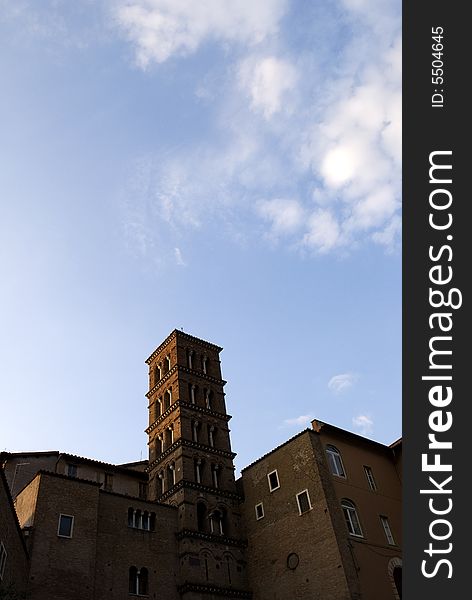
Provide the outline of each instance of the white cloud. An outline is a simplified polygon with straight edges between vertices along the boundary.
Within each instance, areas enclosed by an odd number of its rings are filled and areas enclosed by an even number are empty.
[[[315,249],[320,253],[324,253],[330,251],[340,244],[341,240],[341,233],[340,226],[334,214],[329,209],[317,209],[311,216],[308,222],[308,231],[304,236],[302,242],[305,246]]]
[[[200,45],[209,40],[226,41],[252,45],[260,43],[267,37],[277,32],[279,21],[285,10],[286,0],[237,0],[119,0],[115,16],[118,25],[136,48],[136,60],[139,66],[145,69],[152,63],[162,63],[174,55],[184,56],[196,51]]]
[[[263,58],[250,57],[241,64],[239,70],[239,81],[242,88],[251,100],[251,106],[256,112],[260,111],[266,120],[283,109],[288,111],[287,99],[291,91],[295,88],[298,76],[295,68],[289,61],[270,56]]]
[[[176,247],[175,246],[174,251],[175,258],[177,265],[182,266],[187,266],[187,264],[184,260],[180,248]]]
[[[337,394],[345,391],[354,385],[354,383],[358,380],[358,376],[356,373],[348,372],[333,376],[328,383],[328,388],[332,391]]]
[[[287,419],[284,422],[285,425],[292,426],[296,425],[297,426],[307,426],[310,424],[314,417],[311,415],[301,415],[295,418]]]
[[[260,216],[271,223],[271,233],[276,236],[283,234],[287,234],[292,233],[300,227],[303,221],[304,211],[302,207],[298,201],[293,199],[274,199],[257,202],[257,211]]]
[[[367,415],[362,415],[362,414],[352,418],[352,423],[363,435],[367,435],[372,433],[374,424],[372,419]]]
[[[147,175],[148,210],[152,219],[164,221],[171,231],[183,228],[204,228],[218,221],[249,236],[261,228],[250,221],[256,214],[268,234],[261,239],[283,239],[303,253],[325,254],[338,251],[344,253],[362,243],[375,243],[391,252],[399,247],[401,176],[401,39],[398,33],[400,22],[394,0],[382,0],[382,15],[371,0],[345,0],[345,11],[351,20],[352,36],[343,38],[335,64],[307,68],[306,58],[292,47],[282,55],[281,37],[272,36],[280,25],[286,2],[272,0],[259,3],[219,1],[214,15],[215,0],[204,0],[197,4],[180,0],[135,0],[131,2],[119,2],[120,23],[137,49],[138,62],[144,68],[154,62],[161,62],[173,55],[184,55],[194,51],[206,40],[243,41],[246,48],[230,55],[231,47],[226,45],[227,63],[226,74],[213,77],[211,73],[196,85],[196,95],[212,105],[216,119],[205,141],[153,158],[153,168]],[[380,20],[379,30],[373,18],[374,13]],[[265,23],[262,14],[270,15]]]

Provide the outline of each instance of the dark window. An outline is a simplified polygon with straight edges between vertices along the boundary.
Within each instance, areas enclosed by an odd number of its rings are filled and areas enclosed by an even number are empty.
[[[1,542],[0,545],[0,581],[3,580],[3,577],[6,563],[7,559],[7,552],[3,542]]]
[[[135,595],[148,595],[148,572],[147,568],[143,567],[140,570],[133,566],[129,570],[129,593]]]
[[[207,531],[207,510],[206,505],[202,502],[198,502],[197,505],[197,523],[198,531]]]
[[[270,491],[274,491],[280,487],[277,470],[274,470],[274,471],[268,474],[269,487]]]
[[[377,487],[375,481],[371,467],[367,466],[364,466],[364,469],[365,473],[369,486],[372,491],[376,491]]]
[[[73,464],[68,464],[67,467],[67,472],[68,476],[72,477],[76,477],[77,475],[77,465]]]
[[[74,516],[65,515],[61,514],[59,517],[58,532],[57,536],[71,538],[72,536]]]
[[[393,575],[395,586],[397,589],[398,595],[401,600],[402,596],[402,567],[395,567],[393,571]]]
[[[387,541],[389,545],[395,545],[395,542],[391,530],[388,519],[386,516],[380,516],[380,518],[384,531]]]
[[[350,534],[359,537],[363,537],[362,529],[361,528],[355,505],[351,501],[344,499],[341,504],[343,511],[347,527]]]
[[[308,492],[309,491],[305,490],[297,494],[297,500],[299,509],[299,513],[302,514],[311,510],[311,505],[309,497]]]
[[[263,503],[260,503],[255,506],[256,519],[259,520],[263,518],[264,516],[264,514]]]
[[[342,461],[340,452],[333,446],[329,445],[326,447],[326,451],[328,460],[332,474],[336,475],[340,477],[346,477],[344,467]]]

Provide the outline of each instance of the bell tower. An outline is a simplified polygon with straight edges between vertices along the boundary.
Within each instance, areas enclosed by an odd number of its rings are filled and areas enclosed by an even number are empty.
[[[175,329],[145,362],[149,365],[149,425],[146,431],[149,437],[149,498],[178,507],[180,577],[179,590],[183,600],[208,600],[210,593],[212,598],[252,598],[247,586],[246,565],[244,550],[247,545],[242,533],[239,505],[240,499],[236,489],[233,460],[235,456],[231,449],[228,424],[231,418],[226,411],[224,388],[219,357],[222,348]]]

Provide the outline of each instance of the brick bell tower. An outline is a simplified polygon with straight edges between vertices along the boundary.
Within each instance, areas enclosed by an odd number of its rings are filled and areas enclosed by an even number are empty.
[[[248,589],[244,551],[247,544],[243,538],[239,505],[240,499],[236,490],[233,460],[235,456],[231,449],[228,424],[231,417],[226,413],[224,386],[226,382],[222,379],[219,356],[222,348],[175,329],[145,362],[149,365],[149,427],[145,430],[149,437],[149,498],[178,507],[178,531],[180,570],[179,591],[183,600],[211,600],[219,598],[252,598]]]

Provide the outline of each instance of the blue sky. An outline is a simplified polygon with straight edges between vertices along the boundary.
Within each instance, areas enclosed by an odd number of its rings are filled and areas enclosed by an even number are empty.
[[[286,0],[128,0],[43,0],[0,0],[0,67],[2,75],[0,164],[1,374],[0,448],[13,451],[57,449],[112,462],[123,462],[146,457],[146,401],[147,371],[144,360],[175,327],[223,346],[222,361],[237,468],[241,468],[305,427],[313,416],[389,444],[401,434],[401,268],[400,237],[401,141],[400,2],[387,0],[326,0],[318,3]]]

